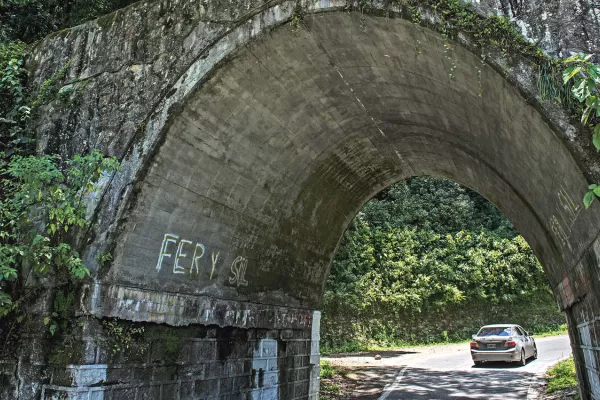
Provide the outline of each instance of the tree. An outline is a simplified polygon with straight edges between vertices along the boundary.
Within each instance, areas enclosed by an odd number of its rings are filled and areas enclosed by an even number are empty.
[[[323,336],[326,343],[331,338],[350,338],[360,336],[366,340],[379,338],[424,341],[431,335],[440,338],[448,328],[443,325],[436,327],[432,320],[422,326],[431,316],[465,320],[462,327],[457,323],[455,329],[462,336],[477,328],[478,319],[462,315],[462,311],[474,305],[486,307],[500,315],[513,315],[511,307],[520,302],[543,299],[540,315],[554,325],[563,320],[555,305],[542,269],[526,242],[516,231],[510,222],[490,203],[478,194],[452,181],[431,177],[421,177],[398,183],[382,192],[364,206],[344,235],[340,248],[335,257],[327,284],[323,309]]]
[[[0,2],[0,41],[7,40],[20,40],[28,43],[39,39],[52,32],[57,31],[77,25],[111,12],[135,2],[135,0],[5,0]]]

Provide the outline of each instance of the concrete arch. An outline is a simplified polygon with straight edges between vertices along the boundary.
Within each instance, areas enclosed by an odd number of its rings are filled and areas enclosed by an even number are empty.
[[[597,235],[591,211],[582,218],[580,200],[587,180],[567,147],[536,110],[495,71],[483,67],[480,84],[483,95],[478,96],[481,61],[459,45],[445,52],[446,41],[440,35],[404,21],[370,17],[359,20],[355,14],[334,13],[315,16],[307,20],[307,28],[295,33],[285,27],[240,51],[186,99],[178,114],[172,117],[162,143],[144,179],[118,248],[110,280],[127,282],[130,287],[143,280],[154,280],[146,286],[175,291],[279,304],[279,286],[286,275],[297,278],[283,295],[287,304],[314,309],[320,303],[317,294],[331,256],[346,224],[366,200],[390,183],[418,174],[442,175],[464,183],[485,195],[502,209],[526,237],[549,272],[554,286],[563,279],[563,272],[571,270]],[[210,271],[226,281],[223,287],[207,282],[214,292],[183,280],[163,281],[164,268],[155,262],[167,233],[205,245],[203,262],[210,252],[220,252],[221,268]],[[249,260],[245,278],[252,278],[259,291],[243,284],[227,285],[228,268],[239,256]],[[178,254],[190,265],[192,246],[185,241]],[[134,257],[141,266],[153,265],[159,274],[151,275],[147,269],[127,268]],[[176,257],[173,242],[166,241],[162,249],[171,262]],[[448,77],[452,61],[457,64],[453,79]]]
[[[118,131],[94,137],[96,145],[122,157],[122,172],[112,181],[100,205],[95,240],[87,249],[90,266],[108,238],[115,240],[114,260],[107,269],[96,268],[94,282],[84,290],[80,305],[83,314],[181,326],[196,324],[241,329],[279,329],[284,339],[312,331],[311,348],[289,352],[290,356],[315,354],[318,340],[318,311],[329,264],[344,229],[364,203],[376,193],[400,179],[423,174],[445,176],[473,188],[495,203],[525,236],[545,268],[561,309],[568,315],[584,396],[600,396],[598,375],[600,326],[598,216],[598,206],[584,212],[580,200],[587,185],[580,148],[571,142],[574,130],[555,109],[532,105],[524,96],[532,83],[525,66],[518,70],[498,59],[491,64],[511,76],[510,80],[462,46],[407,21],[338,11],[346,3],[320,2],[305,19],[305,26],[295,33],[288,25],[278,26],[290,18],[294,4],[282,3],[239,14],[233,27],[210,28],[205,21],[187,28],[183,20],[173,23],[193,57],[175,47],[173,61],[162,51],[156,59],[185,67],[166,71],[160,91],[144,87],[144,95],[129,102],[145,109],[123,117]],[[94,55],[77,50],[77,83],[106,76],[94,68]],[[276,392],[283,398],[306,398],[314,381],[299,377],[279,379],[292,387]],[[128,71],[133,78],[113,78],[112,84],[127,83],[133,93],[146,68],[143,64],[125,64],[114,71]],[[262,359],[273,336],[267,336],[253,351]],[[107,34],[89,29],[83,36],[91,43]],[[75,31],[65,40],[78,48],[84,41]],[[78,137],[71,137],[76,152],[88,146]],[[75,133],[93,131],[88,125],[76,123]],[[193,48],[201,41],[211,42],[202,52]],[[294,363],[286,371],[305,371]],[[37,61],[44,61],[44,49],[38,50]],[[106,114],[115,109],[106,101]]]
[[[106,298],[102,313],[140,320],[186,324],[203,320],[193,307],[177,300],[181,311],[165,308],[136,314],[147,302],[148,292],[234,302],[235,313],[251,304],[310,310],[318,309],[330,261],[342,232],[364,202],[390,183],[415,175],[428,174],[450,177],[480,192],[500,207],[527,239],[545,268],[563,310],[580,301],[593,301],[592,276],[580,279],[598,268],[585,262],[597,236],[598,209],[583,213],[580,200],[588,182],[564,141],[497,71],[482,67],[479,59],[459,46],[445,52],[446,41],[438,34],[405,21],[332,12],[307,19],[307,27],[296,33],[285,27],[245,47],[191,95],[170,122],[165,137],[148,170],[118,242],[113,265],[103,281],[115,295]],[[204,321],[221,325],[239,324],[223,315],[204,315]],[[453,61],[456,66],[453,80],[447,76]]]

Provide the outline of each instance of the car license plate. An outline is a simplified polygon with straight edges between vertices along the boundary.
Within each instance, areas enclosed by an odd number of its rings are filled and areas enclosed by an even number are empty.
[[[496,344],[489,344],[488,343],[487,348],[496,348]]]

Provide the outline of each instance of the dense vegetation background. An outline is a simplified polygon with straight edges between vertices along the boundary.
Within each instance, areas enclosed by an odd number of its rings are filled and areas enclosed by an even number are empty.
[[[17,40],[28,43],[40,39],[49,33],[77,25],[89,20],[93,19],[130,4],[138,0],[4,0],[0,0],[0,41]]]
[[[452,181],[431,177],[420,177],[401,182],[385,190],[365,205],[346,232],[334,260],[327,284],[323,309],[322,344],[324,349],[356,350],[370,344],[386,345],[467,339],[484,323],[514,322],[536,332],[556,330],[565,322],[555,303],[541,266],[528,245],[511,224],[495,207],[480,195]]]

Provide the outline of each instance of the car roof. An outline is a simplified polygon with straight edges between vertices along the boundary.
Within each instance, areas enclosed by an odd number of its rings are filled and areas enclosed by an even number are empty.
[[[492,324],[490,325],[485,325],[480,328],[497,327],[516,327],[520,325],[514,324]]]

